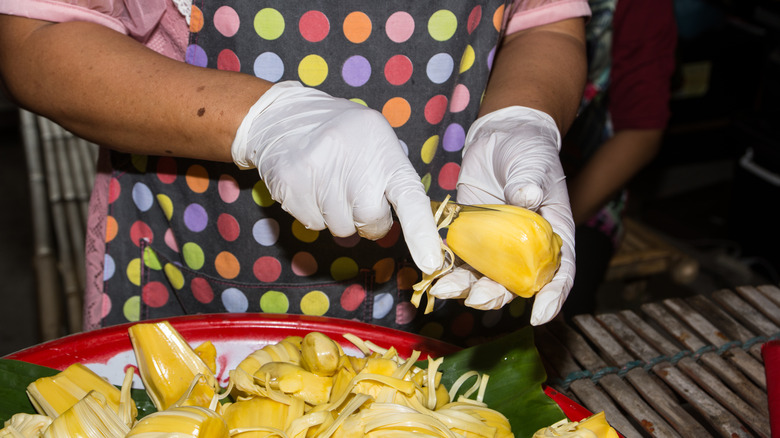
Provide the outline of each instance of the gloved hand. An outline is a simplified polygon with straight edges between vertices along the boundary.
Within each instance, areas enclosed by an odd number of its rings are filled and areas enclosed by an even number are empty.
[[[430,274],[442,264],[440,241],[427,196],[420,178],[409,161],[391,126],[381,114],[364,106],[345,99],[335,98],[316,89],[304,87],[296,81],[276,83],[253,105],[239,127],[231,149],[233,161],[241,168],[257,168],[273,199],[307,228],[315,230],[329,229],[334,236],[347,237],[357,232],[360,236],[374,240],[385,236],[392,224],[391,206],[395,210],[413,259],[420,269]]]
[[[525,107],[514,106],[495,111],[479,118],[471,127],[466,138],[458,184],[457,201],[462,204],[512,204],[536,211],[550,223],[554,231],[562,238],[561,265],[554,278],[535,295],[531,318],[532,326],[547,323],[558,314],[573,284],[575,271],[574,226],[565,179],[559,157],[560,135],[554,120],[545,113]],[[467,265],[461,265],[448,274],[439,278],[429,292],[436,298],[465,298],[465,305],[485,310],[500,308],[516,297],[504,287],[476,272]]]

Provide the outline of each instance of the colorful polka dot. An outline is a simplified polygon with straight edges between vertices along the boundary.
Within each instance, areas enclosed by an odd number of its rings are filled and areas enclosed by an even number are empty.
[[[394,258],[388,257],[382,259],[378,261],[374,264],[373,269],[375,277],[375,281],[380,284],[385,283],[391,279],[393,274],[395,270],[395,263]]]
[[[312,275],[317,272],[318,265],[316,260],[310,252],[297,252],[292,258],[291,263],[291,268],[294,274],[298,276],[304,277]]]
[[[393,128],[397,128],[404,125],[409,119],[411,115],[411,106],[407,100],[401,97],[394,97],[386,102],[382,109],[382,113]]]
[[[148,211],[152,206],[154,202],[154,197],[151,191],[147,185],[139,182],[133,185],[132,193],[132,197],[136,207],[143,212]]]
[[[240,193],[240,189],[236,180],[231,175],[223,174],[218,178],[217,189],[221,200],[229,205],[238,199]]]
[[[264,182],[261,180],[255,184],[252,191],[252,195],[254,202],[258,205],[262,207],[269,207],[275,202],[272,198],[268,189]]]
[[[129,282],[136,286],[141,286],[141,258],[133,258],[128,264],[125,271],[127,278]]]
[[[209,181],[208,172],[204,166],[197,164],[189,166],[186,172],[185,179],[188,187],[195,193],[203,193],[208,189]]]
[[[301,81],[306,85],[313,87],[321,85],[327,77],[328,73],[328,65],[324,58],[318,55],[311,54],[304,57],[300,62],[298,68],[298,75]]]
[[[457,163],[453,162],[448,162],[443,165],[439,173],[438,179],[438,183],[439,187],[445,190],[455,190],[456,188],[460,167]]]
[[[239,313],[246,312],[248,308],[248,300],[244,293],[238,289],[234,288],[228,288],[223,291],[220,297],[223,305],[228,313]]]
[[[235,241],[240,236],[240,226],[238,220],[230,214],[226,213],[219,214],[217,221],[217,228],[220,235],[223,239],[229,242]]]
[[[394,222],[391,227],[387,234],[383,237],[375,241],[377,245],[383,248],[389,248],[395,245],[398,241],[400,237],[401,233],[400,226],[398,222]]]
[[[239,28],[240,22],[239,15],[232,7],[226,6],[222,6],[215,11],[213,20],[215,27],[219,33],[226,37],[231,37],[235,35]]]
[[[172,287],[178,290],[182,289],[184,285],[184,277],[180,269],[171,263],[167,263],[164,267],[164,271],[165,275]]]
[[[197,203],[193,203],[186,207],[183,216],[185,226],[192,232],[200,232],[204,230],[208,223],[208,214],[205,208]]]
[[[460,151],[464,147],[466,134],[465,129],[459,123],[451,123],[446,129],[443,138],[442,145],[444,150],[450,152],[455,152]]]
[[[190,32],[196,33],[201,31],[203,27],[204,23],[204,19],[202,11],[196,5],[192,5],[190,13],[190,19],[189,28]]]
[[[409,13],[402,11],[398,11],[391,15],[386,22],[385,29],[387,35],[390,40],[396,43],[402,43],[407,41],[413,34],[415,27],[414,18]]]
[[[252,235],[256,242],[264,246],[272,246],[278,241],[280,229],[278,222],[274,219],[268,218],[257,220],[252,229]]]
[[[425,106],[424,112],[424,116],[427,122],[434,125],[440,123],[445,115],[448,103],[446,96],[441,95],[437,95],[428,100]]]
[[[126,319],[131,322],[136,322],[140,320],[140,314],[141,296],[134,296],[125,301],[123,308],[123,314]]]
[[[473,8],[468,17],[467,22],[467,30],[468,34],[472,34],[478,26],[482,16],[482,9],[481,5],[478,5]]]
[[[104,254],[103,276],[103,280],[106,281],[112,278],[115,272],[116,268],[115,262],[113,258],[108,254]]]
[[[214,292],[211,286],[207,280],[200,277],[196,277],[192,279],[190,286],[193,297],[199,302],[202,303],[207,304],[213,301],[214,297]]]
[[[164,194],[158,194],[156,197],[158,204],[165,215],[166,219],[170,221],[173,215],[174,206],[172,201],[170,197]]]
[[[160,157],[157,163],[157,173],[156,173],[158,180],[164,184],[171,184],[176,181],[177,175],[177,163],[175,159],[171,157]]]
[[[400,325],[404,325],[408,324],[412,322],[417,313],[417,308],[411,303],[407,301],[400,301],[396,306],[396,323]]]
[[[285,70],[283,60],[276,53],[270,52],[264,52],[257,56],[253,65],[253,72],[256,77],[272,82],[278,82],[282,77]]]
[[[386,80],[391,84],[397,86],[403,85],[411,78],[413,71],[413,66],[411,61],[406,55],[395,55],[389,59],[385,65],[384,72]]]
[[[151,243],[153,240],[153,233],[151,229],[145,222],[141,221],[137,221],[130,227],[130,236],[131,240],[135,245],[140,247],[142,240]]]
[[[415,284],[419,281],[419,276],[417,270],[411,267],[406,267],[400,268],[396,276],[397,284],[398,289],[403,290],[411,290]]]
[[[187,47],[185,55],[185,59],[187,63],[196,66],[203,67],[207,67],[208,63],[208,56],[203,48],[196,44],[192,44]]]
[[[493,19],[492,20],[495,31],[500,31],[504,18],[505,5],[501,4],[496,10],[493,15]]]
[[[269,256],[265,256],[257,259],[253,265],[253,273],[258,280],[262,282],[273,282],[277,280],[281,274],[282,270],[281,263],[276,258]]]
[[[241,63],[239,58],[236,53],[229,49],[224,49],[218,54],[217,63],[217,69],[226,71],[241,72]]]
[[[454,113],[461,112],[466,108],[469,103],[470,97],[470,93],[467,87],[462,84],[458,84],[454,89],[452,98],[450,104],[450,111]]]
[[[330,306],[329,300],[326,294],[321,291],[310,291],[302,298],[300,303],[301,311],[304,315],[320,316],[324,315],[328,310]]]
[[[204,266],[205,262],[205,255],[201,247],[197,244],[193,242],[186,242],[182,247],[182,256],[187,267],[194,270],[199,270]]]
[[[331,277],[336,281],[340,281],[356,277],[358,274],[359,268],[357,263],[352,258],[346,257],[340,257],[332,262],[330,269]]]
[[[357,245],[361,241],[361,237],[356,233],[347,237],[343,237],[333,236],[334,242],[341,247],[346,248],[351,248]]]
[[[218,274],[224,278],[228,279],[232,279],[238,276],[240,272],[240,264],[237,258],[231,253],[227,251],[221,251],[216,257],[214,263],[215,268]]]
[[[299,220],[295,220],[292,225],[292,232],[294,237],[299,240],[303,242],[310,243],[315,241],[319,236],[319,231],[307,229]]]
[[[364,42],[369,38],[372,30],[372,24],[370,18],[363,12],[356,11],[348,14],[343,23],[343,32],[348,41],[357,44]]]
[[[151,269],[160,271],[162,269],[162,265],[157,255],[154,250],[150,247],[146,247],[143,252],[143,256],[144,266]]]
[[[454,70],[454,60],[448,53],[439,53],[432,56],[429,60],[426,66],[426,73],[429,80],[434,83],[441,84],[447,81],[451,77]]]
[[[470,44],[464,50],[463,54],[461,58],[459,73],[463,73],[470,69],[473,65],[475,61],[475,53],[473,48]]]
[[[439,10],[432,14],[428,22],[428,32],[433,39],[437,41],[447,41],[453,36],[457,28],[457,18],[450,10]]]
[[[355,284],[347,287],[342,293],[340,299],[340,304],[343,309],[347,311],[355,311],[362,305],[366,297],[366,290],[360,285]]]
[[[427,139],[424,143],[421,149],[420,155],[423,162],[427,164],[431,163],[433,159],[438,148],[439,140],[439,135],[434,135]]]
[[[109,204],[113,203],[119,198],[121,191],[121,186],[119,182],[116,178],[111,178],[110,183],[109,181],[108,200]]]
[[[113,216],[106,216],[106,242],[111,242],[116,236],[118,232],[118,224],[116,220]]]
[[[299,21],[299,31],[301,35],[306,41],[314,43],[322,41],[328,35],[330,28],[330,24],[328,19],[323,12],[311,10],[302,15]]]
[[[277,291],[268,291],[261,296],[260,305],[261,310],[266,313],[286,313],[289,309],[289,301],[287,297],[284,293]]]
[[[355,55],[348,58],[344,63],[342,67],[342,77],[345,83],[351,86],[358,87],[365,85],[368,81],[371,75],[371,66],[369,62],[365,57],[359,55]]]
[[[373,309],[373,313],[372,317],[375,319],[382,319],[387,316],[394,307],[394,300],[392,295],[388,293],[379,293],[374,298]]]
[[[179,247],[172,229],[168,228],[165,233],[164,236],[164,241],[166,245],[167,246],[172,250],[175,252],[179,252]]]
[[[163,306],[168,302],[169,296],[168,290],[163,283],[156,281],[144,285],[142,289],[142,300],[148,307],[158,308]]]
[[[266,40],[276,40],[283,34],[285,27],[284,18],[280,12],[272,8],[263,8],[255,15],[254,22],[254,28],[257,35]]]

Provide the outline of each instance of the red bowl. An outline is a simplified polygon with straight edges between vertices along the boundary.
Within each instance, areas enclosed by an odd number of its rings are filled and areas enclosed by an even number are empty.
[[[349,333],[383,347],[394,346],[400,355],[407,358],[415,349],[434,358],[458,351],[459,347],[433,339],[401,331],[350,320],[296,315],[258,314],[211,314],[173,317],[167,319],[192,346],[207,341],[213,342],[219,355],[217,375],[223,385],[227,383],[227,371],[236,367],[238,363],[250,353],[268,344],[274,343],[288,336],[302,336],[312,331],[322,332],[338,342],[347,353],[359,355],[359,350],[341,335]],[[126,367],[136,363],[127,329],[134,323],[128,323],[93,331],[78,333],[30,347],[6,356],[5,358],[19,360],[61,370],[74,363],[79,362],[87,366],[117,385],[121,385]],[[591,415],[589,411],[554,389],[546,386],[545,393],[555,401],[570,420],[578,421]],[[139,389],[143,386],[137,375],[133,385]]]

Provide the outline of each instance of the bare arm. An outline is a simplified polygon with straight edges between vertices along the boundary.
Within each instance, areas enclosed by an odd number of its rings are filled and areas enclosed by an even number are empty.
[[[602,145],[577,176],[569,182],[569,190],[573,216],[576,225],[580,225],[589,219],[621,188],[638,172],[655,157],[661,145],[663,130],[625,130],[619,131]]]
[[[99,25],[83,22],[54,23],[4,15],[0,15],[0,78],[9,94],[20,106],[50,118],[81,137],[121,151],[144,154],[167,155],[231,162],[230,146],[237,128],[250,107],[272,84],[249,75],[196,67],[159,55],[131,38]]]
[[[542,111],[554,118],[563,136],[575,117],[585,84],[587,64],[585,49],[584,18],[573,18],[508,35],[504,40],[497,55],[480,112],[480,116],[511,105],[521,105]]]

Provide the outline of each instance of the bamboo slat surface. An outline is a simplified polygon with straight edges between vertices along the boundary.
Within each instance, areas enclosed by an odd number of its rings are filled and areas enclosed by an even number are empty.
[[[780,288],[768,284],[715,291],[709,296],[699,295],[687,298],[672,298],[643,305],[639,311],[627,310],[604,314],[574,316],[571,325],[559,320],[536,329],[537,345],[548,372],[548,384],[594,412],[604,411],[611,424],[625,437],[770,437],[765,372],[760,350],[762,343],[780,337]]]

